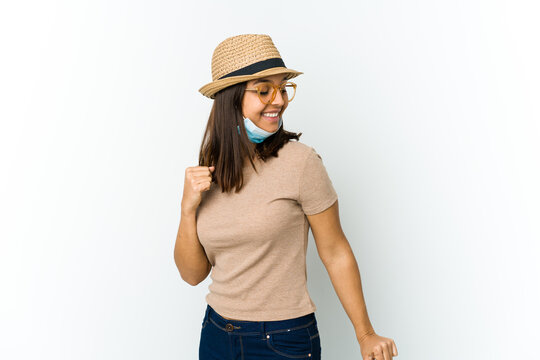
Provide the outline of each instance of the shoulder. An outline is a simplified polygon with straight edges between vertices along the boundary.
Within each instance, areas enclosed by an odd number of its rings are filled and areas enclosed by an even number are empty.
[[[286,142],[278,151],[277,157],[271,157],[266,160],[267,166],[278,169],[285,174],[297,168],[302,168],[311,155],[314,151],[312,147],[304,143],[294,140]]]
[[[304,172],[307,167],[317,169],[321,168],[322,163],[322,158],[314,148],[307,144],[295,140],[285,143],[278,152],[278,157],[271,160],[275,167],[280,169],[279,170],[283,173],[297,174],[298,175]]]
[[[314,148],[300,141],[293,140],[284,144],[283,146],[279,151],[278,156],[282,156],[282,154],[287,157],[297,158],[301,160],[305,160],[308,155],[315,152]]]
[[[278,154],[280,157],[283,152],[283,157],[292,159],[292,162],[297,166],[301,166],[308,163],[318,162],[322,162],[322,157],[317,150],[313,147],[307,144],[297,141],[290,141],[284,145]]]

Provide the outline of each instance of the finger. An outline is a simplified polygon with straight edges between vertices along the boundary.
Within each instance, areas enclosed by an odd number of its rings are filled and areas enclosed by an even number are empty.
[[[198,182],[201,181],[205,181],[210,182],[212,181],[212,177],[208,175],[204,176],[199,176],[194,178],[194,180]]]
[[[394,341],[392,339],[392,346],[393,352],[393,356],[398,356],[397,346],[396,345]]]
[[[185,174],[186,179],[198,179],[196,178],[204,174],[203,170],[199,170],[195,168],[187,168]]]
[[[210,184],[211,182],[211,178],[209,177],[201,177],[203,178],[195,179],[195,180],[197,184],[201,183],[205,183]]]
[[[376,346],[374,350],[374,355],[373,357],[378,360],[385,360],[382,352],[380,346]]]
[[[195,179],[192,179],[190,183],[191,187],[194,191],[203,191],[201,190],[204,186],[204,183],[208,182],[203,180],[203,181]]]
[[[385,343],[381,346],[382,348],[384,360],[392,360],[392,357],[390,351],[389,344],[387,343]]]
[[[186,168],[186,172],[192,173],[192,174],[200,172],[206,170],[208,170],[207,167],[203,166],[191,166]]]
[[[204,179],[199,179],[195,181],[195,185],[198,186],[209,186],[211,185],[211,181],[208,179],[202,178]]]
[[[207,175],[211,173],[211,171],[209,167],[205,166],[196,166],[192,167],[188,167],[185,171],[195,176],[202,174],[206,174]],[[210,167],[212,168],[213,171],[214,169],[214,167]]]
[[[208,180],[203,177],[199,176],[194,176],[196,177],[192,177],[191,176],[190,181],[193,186],[199,185],[198,184],[203,181],[207,181]]]

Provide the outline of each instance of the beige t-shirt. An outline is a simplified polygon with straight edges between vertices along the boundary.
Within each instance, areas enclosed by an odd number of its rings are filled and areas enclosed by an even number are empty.
[[[247,160],[244,167],[244,186],[239,193],[222,193],[219,186],[213,182],[209,191],[203,192],[201,203],[197,211],[197,228],[199,239],[212,265],[211,280],[206,300],[218,313],[228,318],[252,321],[273,321],[298,317],[314,312],[316,308],[308,293],[307,284],[306,255],[308,240],[309,223],[306,216],[321,212],[331,206],[337,199],[337,194],[323,164],[322,159],[312,147],[294,140],[285,144],[278,152],[278,157],[269,157],[266,162],[256,159],[257,174]]]

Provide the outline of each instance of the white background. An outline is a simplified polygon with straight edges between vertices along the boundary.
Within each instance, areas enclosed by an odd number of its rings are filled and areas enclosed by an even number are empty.
[[[297,96],[284,114],[284,128],[303,133],[301,141],[315,148],[322,157],[339,197],[342,225],[359,263],[370,318],[377,333],[396,340],[400,359],[516,359],[537,357],[539,311],[540,169],[540,93],[539,6],[533,1],[308,1],[5,1],[0,6],[0,239],[0,359],[196,359],[209,278],[194,288],[181,280],[173,259],[185,168],[197,165],[198,151],[212,102],[196,91],[211,80],[210,64],[213,50],[224,38],[244,33],[270,34],[288,67],[300,71]],[[324,359],[361,359],[354,330],[337,297],[310,235],[308,254],[309,289],[316,307]]]

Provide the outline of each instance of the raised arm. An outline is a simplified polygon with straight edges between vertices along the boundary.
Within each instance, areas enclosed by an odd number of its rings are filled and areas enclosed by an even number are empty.
[[[183,280],[194,286],[203,281],[208,275],[212,267],[199,240],[197,232],[196,212],[202,198],[202,192],[210,189],[212,177],[210,172],[214,170],[214,166],[209,167],[203,166],[197,166],[193,167],[188,167],[185,172],[184,188],[181,206],[181,218],[174,250],[174,259],[177,267]]]
[[[204,280],[208,275],[212,267],[200,242],[197,234],[196,225],[196,218],[195,213],[182,213],[174,250],[174,258],[177,267],[183,280],[193,286],[195,286]]]

